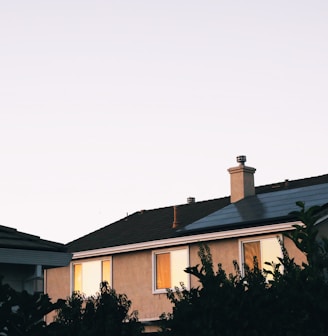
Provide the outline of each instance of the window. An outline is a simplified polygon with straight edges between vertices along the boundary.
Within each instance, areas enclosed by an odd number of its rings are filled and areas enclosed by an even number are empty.
[[[73,263],[73,290],[78,291],[88,296],[95,295],[99,290],[100,284],[102,281],[106,281],[111,285],[111,263],[109,259],[101,260],[89,261],[78,263]]]
[[[154,272],[154,292],[159,293],[165,293],[167,288],[181,287],[180,284],[182,281],[186,287],[189,288],[189,275],[183,270],[189,266],[189,256],[187,248],[168,251],[162,251],[154,252],[153,256]]]
[[[245,265],[245,264],[251,268],[253,268],[253,264],[254,256],[258,257],[257,258],[259,268],[262,269],[264,268],[269,269],[269,266],[265,265],[265,262],[270,262],[279,263],[278,257],[282,257],[282,253],[280,244],[277,237],[268,237],[270,238],[265,238],[243,241],[241,242],[241,246],[242,264]]]

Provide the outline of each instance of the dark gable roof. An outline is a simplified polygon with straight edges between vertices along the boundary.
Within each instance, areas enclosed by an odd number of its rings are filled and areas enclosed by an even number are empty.
[[[149,210],[143,210],[130,215],[120,220],[82,237],[67,244],[68,251],[73,252],[89,250],[130,244],[156,240],[162,239],[171,238],[176,236],[176,230],[172,229],[174,214],[173,206]],[[180,225],[183,226],[193,222],[229,204],[230,202],[230,197],[224,197],[224,198],[188,204],[178,205],[178,217]]]
[[[185,230],[189,225],[222,209],[231,207],[230,201],[230,197],[226,197],[205,201],[179,205],[177,211],[178,215],[179,225],[176,229],[172,228],[174,212],[173,206],[156,209],[140,211],[71,242],[67,244],[68,251],[75,252],[125,245],[129,244],[146,242],[176,237],[182,235],[190,235],[192,230]],[[311,186],[328,183],[328,174],[299,180],[287,181],[256,187],[256,195],[269,193],[273,195],[279,192],[280,196],[289,193],[291,189],[301,188]],[[248,197],[236,203],[241,203],[253,197]],[[204,227],[204,231],[211,231],[212,228]],[[268,220],[274,220],[274,218],[265,218]],[[242,225],[242,221],[238,224]]]
[[[40,239],[40,237],[18,231],[16,229],[0,225],[0,248],[20,249],[29,250],[49,251],[60,252],[65,252],[67,249],[65,245],[63,244],[46,240]]]
[[[72,254],[67,252],[67,247],[63,244],[41,239],[37,236],[17,231],[16,229],[0,225],[0,264],[27,265],[41,265],[45,268],[49,268],[61,266],[67,266],[71,260]]]
[[[222,230],[233,229],[237,227],[242,227],[253,226],[258,224],[262,225],[266,223],[278,222],[282,223],[293,219],[289,212],[301,210],[295,203],[299,201],[303,202],[307,208],[314,206],[325,206],[328,202],[328,183],[320,184],[291,189],[287,189],[250,196],[235,203],[229,205],[205,217],[182,228],[180,234],[193,233],[197,231]]]

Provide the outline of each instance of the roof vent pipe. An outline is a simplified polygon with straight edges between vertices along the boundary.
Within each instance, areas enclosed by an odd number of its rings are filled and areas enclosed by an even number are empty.
[[[178,227],[180,223],[179,224],[178,211],[178,206],[174,206],[173,209],[174,213],[174,217],[172,227],[174,229]]]
[[[188,197],[187,199],[187,203],[190,204],[195,203],[195,198],[193,197]]]

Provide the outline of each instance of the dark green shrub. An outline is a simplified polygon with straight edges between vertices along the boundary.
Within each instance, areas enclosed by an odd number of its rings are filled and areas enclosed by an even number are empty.
[[[129,316],[129,311],[131,306],[131,302],[125,294],[117,294],[114,289],[110,288],[107,282],[102,282],[100,286],[100,291],[96,296],[86,298],[79,293],[73,293],[71,297],[67,299],[65,305],[58,310],[55,324],[57,328],[62,327],[61,335],[70,336],[103,336],[108,335],[123,336],[127,335],[131,336],[140,335],[142,331],[142,326],[138,319],[138,314],[134,310]]]
[[[103,336],[107,335],[124,336],[136,336],[141,334],[143,328],[141,324],[138,320],[138,316],[136,310],[129,314],[129,310],[131,306],[131,302],[125,294],[118,294],[112,289],[105,282],[101,284],[100,293],[93,297],[86,298],[82,295],[78,293],[73,293],[71,297],[66,300],[59,300],[53,304],[47,294],[30,294],[25,291],[21,292],[16,291],[6,284],[3,284],[0,277],[0,336]],[[54,322],[48,325],[44,321],[44,316],[55,310],[57,311],[57,316]]]
[[[13,289],[7,284],[3,284],[0,278],[0,335],[11,336],[36,336],[34,335],[43,336],[48,335],[48,329],[46,324],[44,321],[44,316],[54,310],[58,309],[63,302],[60,300],[53,304],[47,294],[30,294],[25,291],[21,292],[18,292]]]
[[[252,269],[246,267],[245,274],[241,274],[238,264],[234,261],[235,273],[227,275],[219,263],[215,272],[210,250],[207,245],[200,245],[199,254],[201,264],[187,268],[186,272],[198,278],[200,286],[189,290],[185,288],[168,291],[167,295],[173,306],[172,314],[163,314],[161,318],[163,323],[162,329],[164,334],[175,336],[189,336],[196,335],[200,336],[233,335],[253,336],[320,335],[328,335],[328,288],[326,275],[327,271],[327,240],[318,240],[315,223],[318,218],[318,207],[313,207],[305,211],[304,203],[298,202],[301,210],[295,214],[305,225],[295,225],[295,230],[288,235],[307,258],[307,263],[298,266],[290,256],[281,241],[283,257],[279,259],[280,264],[266,263],[269,269],[263,270],[259,269],[256,258]],[[266,281],[266,274],[271,274],[272,280]],[[284,271],[280,273],[279,268],[282,264]]]

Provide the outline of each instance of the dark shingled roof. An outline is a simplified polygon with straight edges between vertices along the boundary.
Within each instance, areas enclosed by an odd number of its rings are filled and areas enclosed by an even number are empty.
[[[49,251],[60,252],[65,252],[67,249],[65,245],[63,244],[41,239],[37,236],[21,232],[16,230],[16,229],[0,225],[0,248],[20,249],[29,250]]]
[[[131,244],[162,239],[171,238],[176,236],[176,230],[172,229],[174,213],[173,206],[150,210],[143,210],[130,215],[122,219],[67,244],[69,252],[74,252],[109,247]],[[229,204],[230,202],[230,197],[224,197],[224,198],[182,205],[178,206],[178,216],[180,225],[185,225],[197,220]]]
[[[29,265],[41,265],[46,268],[68,265],[72,257],[72,253],[67,253],[67,247],[63,244],[41,239],[37,236],[17,231],[16,229],[0,225],[0,264]]]
[[[301,187],[293,189],[289,189],[266,193],[250,196],[215,212],[199,220],[184,227],[181,232],[185,231],[194,232],[200,230],[212,230],[232,229],[236,227],[247,226],[249,223],[253,225],[257,223],[263,224],[268,222],[272,222],[273,219],[280,222],[284,222],[291,218],[290,212],[300,210],[296,203],[299,201],[303,202],[307,208],[314,206],[325,206],[328,202],[328,183]]]
[[[75,252],[104,248],[151,241],[171,238],[192,233],[188,230],[182,230],[189,225],[213,213],[230,205],[230,196],[206,201],[178,205],[178,215],[179,225],[175,230],[172,227],[174,213],[173,206],[156,209],[139,211],[129,216],[73,241],[67,244],[68,251]],[[292,189],[328,183],[328,174],[320,176],[291,181],[287,181],[256,187],[256,195],[268,193],[274,194],[279,191],[282,195],[289,192]],[[205,227],[203,231],[211,231],[211,228]],[[265,218],[273,221],[275,218]],[[247,201],[248,197],[241,201]]]

